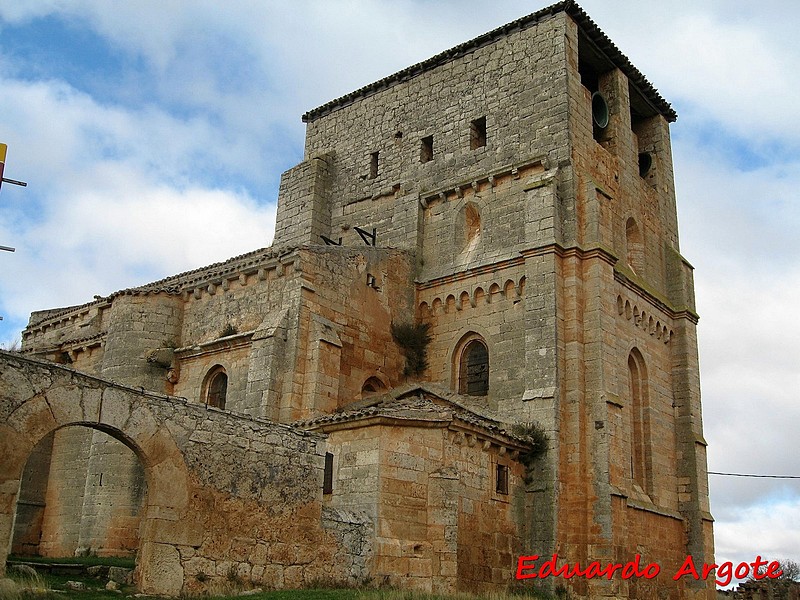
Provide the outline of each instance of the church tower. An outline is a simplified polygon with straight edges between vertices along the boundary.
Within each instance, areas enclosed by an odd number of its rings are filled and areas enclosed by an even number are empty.
[[[489,413],[508,423],[540,423],[547,432],[549,449],[528,489],[531,512],[526,542],[531,553],[574,561],[626,562],[638,554],[672,574],[690,553],[698,563],[713,562],[712,520],[709,512],[705,444],[702,433],[692,266],[680,255],[669,129],[677,113],[574,2],[560,2],[308,112],[305,161],[285,174],[282,182],[275,245],[335,243],[353,247],[365,243],[361,232],[374,232],[377,246],[403,248],[415,252],[416,315],[393,315],[428,325],[431,339],[426,379],[472,398]],[[572,582],[576,593],[646,597],[647,580],[609,581]],[[712,593],[710,584],[692,581],[675,583],[689,595]]]

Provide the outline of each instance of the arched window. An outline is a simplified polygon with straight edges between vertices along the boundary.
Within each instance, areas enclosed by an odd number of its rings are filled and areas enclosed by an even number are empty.
[[[487,396],[489,387],[489,358],[487,346],[481,339],[473,338],[464,345],[460,355],[459,364],[458,391],[462,394],[477,396]]]
[[[376,377],[372,376],[367,379],[364,383],[362,387],[361,393],[362,397],[365,397],[374,394],[386,391],[386,386],[383,381]]]
[[[626,222],[626,257],[628,264],[633,271],[639,275],[643,275],[645,259],[643,237],[641,232],[635,220],[631,217]]]
[[[211,370],[206,377],[205,392],[204,398],[207,405],[217,408],[225,409],[228,381],[228,377],[223,367],[217,366]]]
[[[470,201],[465,204],[457,211],[454,223],[454,235],[453,239],[455,247],[462,255],[466,254],[462,258],[470,259],[471,253],[477,249],[480,242],[482,227],[482,221],[480,209],[475,202]]]
[[[631,475],[633,482],[637,484],[648,494],[652,489],[652,468],[651,429],[646,370],[644,360],[638,349],[634,348],[630,353],[628,359],[629,382],[631,413]]]

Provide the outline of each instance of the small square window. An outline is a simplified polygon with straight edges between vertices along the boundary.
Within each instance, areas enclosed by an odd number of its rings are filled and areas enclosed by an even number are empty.
[[[428,136],[421,139],[421,143],[420,158],[420,162],[424,163],[433,160],[433,136]]]
[[[324,472],[323,489],[323,494],[331,494],[333,490],[333,463],[334,455],[331,453],[326,453],[325,456]]]
[[[507,465],[502,465],[498,464],[496,467],[496,493],[506,495],[508,494],[508,489],[509,471]]]
[[[473,151],[478,148],[486,146],[487,137],[486,136],[486,117],[482,117],[472,121],[470,125],[470,147]]]

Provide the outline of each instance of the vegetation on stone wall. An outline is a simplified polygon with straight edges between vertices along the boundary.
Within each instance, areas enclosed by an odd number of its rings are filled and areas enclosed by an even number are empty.
[[[419,376],[428,368],[427,349],[432,338],[429,333],[430,324],[403,323],[399,324],[392,322],[391,327],[391,333],[394,340],[401,348],[406,360],[404,375],[409,376]]]
[[[527,484],[531,482],[533,475],[533,470],[536,460],[546,453],[548,440],[547,435],[542,425],[536,422],[530,423],[521,423],[513,425],[512,429],[512,433],[528,442],[530,446],[529,450],[520,453],[519,460],[526,466],[525,483]]]
[[[238,333],[238,329],[230,323],[227,323],[224,328],[220,331],[219,338],[221,338],[237,334]]]

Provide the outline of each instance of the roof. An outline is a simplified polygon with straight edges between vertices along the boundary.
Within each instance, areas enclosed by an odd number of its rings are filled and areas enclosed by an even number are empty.
[[[599,28],[579,5],[571,0],[565,0],[516,20],[377,81],[307,112],[302,117],[303,122],[309,122],[331,113],[356,101],[413,78],[420,74],[450,62],[478,49],[492,44],[511,33],[527,29],[561,12],[568,14],[578,25],[581,31],[599,53],[610,63],[621,69],[649,105],[671,122],[677,119],[677,113],[644,76]]]
[[[528,448],[532,445],[529,439],[512,431],[512,425],[504,423],[478,411],[475,407],[468,407],[471,398],[442,389],[438,385],[429,383],[413,383],[395,388],[383,394],[369,397],[334,413],[292,423],[293,426],[308,430],[324,430],[333,426],[339,427],[381,417],[390,419],[396,422],[406,422],[410,425],[425,422],[436,423],[458,421],[465,425],[482,430],[491,437],[504,439],[521,448]]]
[[[108,297],[95,296],[94,300],[85,304],[38,311],[32,313],[27,327],[31,328],[41,323],[78,310],[87,309],[93,305],[106,303],[118,296],[158,293],[179,294],[185,289],[190,289],[194,285],[216,279],[243,269],[254,268],[268,261],[281,258],[295,251],[295,247],[285,248],[269,246],[227,259],[227,260],[184,272],[142,285],[123,289],[112,293]]]

